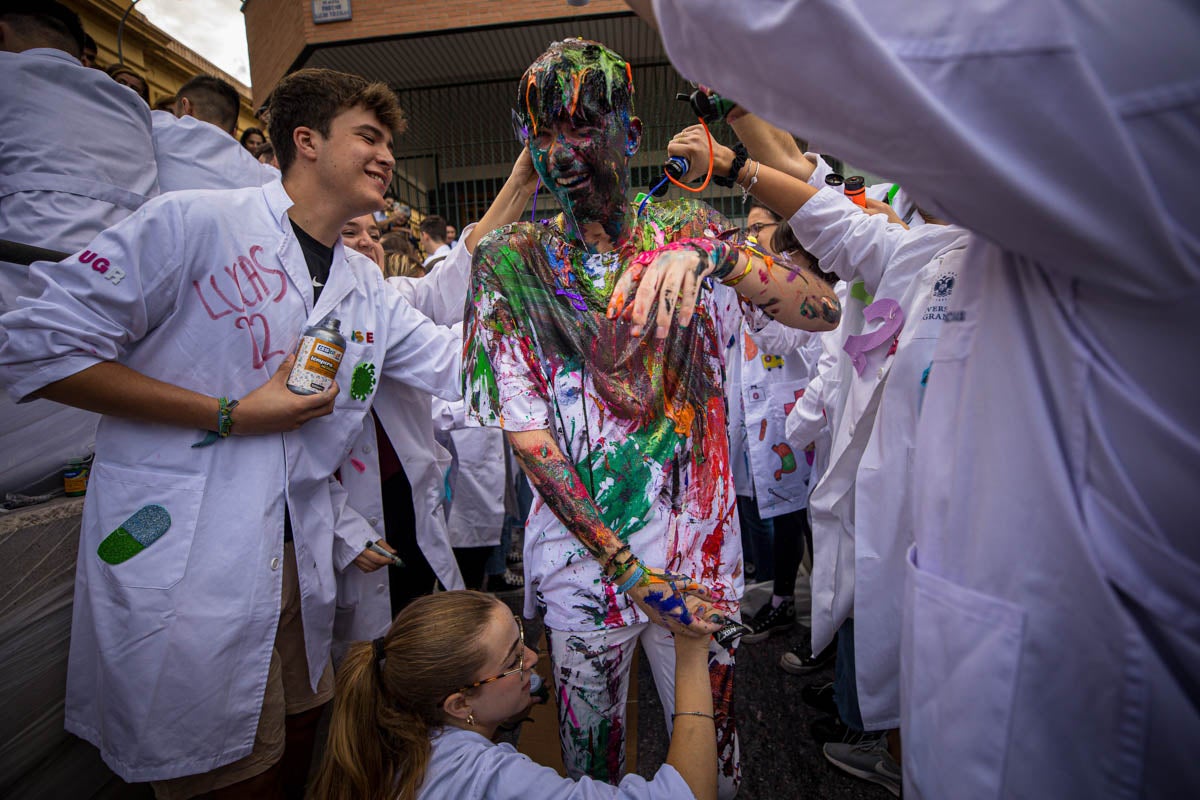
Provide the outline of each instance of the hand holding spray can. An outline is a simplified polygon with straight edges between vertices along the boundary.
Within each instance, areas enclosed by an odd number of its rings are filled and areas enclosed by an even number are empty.
[[[297,348],[295,363],[287,381],[287,388],[294,393],[302,395],[316,394],[327,390],[334,380],[346,349],[346,341],[340,333],[340,320],[328,317],[317,325],[311,326],[304,331]]]

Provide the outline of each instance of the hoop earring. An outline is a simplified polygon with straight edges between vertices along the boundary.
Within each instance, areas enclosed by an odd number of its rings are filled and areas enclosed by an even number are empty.
[[[476,723],[473,713],[469,713],[466,719],[467,724],[470,726],[474,726]]]

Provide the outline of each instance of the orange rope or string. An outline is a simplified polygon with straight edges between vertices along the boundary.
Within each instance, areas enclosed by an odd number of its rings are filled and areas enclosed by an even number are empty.
[[[526,86],[525,95],[525,100],[527,109],[527,113],[531,121],[533,135],[537,136],[537,122],[534,116],[531,108],[530,95],[532,89],[534,85],[534,81],[533,76],[530,76]]]
[[[675,179],[668,172],[666,175],[667,179],[675,185],[690,192],[697,193],[701,192],[708,186],[712,176],[714,168],[714,155],[713,140],[710,132],[703,118],[697,118],[705,131],[708,141],[708,167],[707,174],[703,183],[700,187],[696,188],[691,187]]]

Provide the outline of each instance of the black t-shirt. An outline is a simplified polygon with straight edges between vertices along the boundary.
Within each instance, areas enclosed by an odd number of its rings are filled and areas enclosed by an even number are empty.
[[[326,247],[307,233],[294,221],[288,218],[297,237],[305,258],[308,270],[313,281],[314,305],[328,279],[331,268],[333,256],[333,247]],[[284,542],[293,541],[293,534],[289,515],[285,504]]]
[[[288,219],[296,235],[304,255],[308,269],[313,281],[314,303],[319,299],[320,293],[328,279],[331,268],[333,256],[333,247],[327,247],[306,233],[295,221]]]

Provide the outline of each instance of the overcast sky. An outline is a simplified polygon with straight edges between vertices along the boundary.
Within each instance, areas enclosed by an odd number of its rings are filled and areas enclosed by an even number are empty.
[[[244,19],[240,9],[242,0],[140,0],[135,9],[180,42],[203,56],[248,86],[250,78]]]

